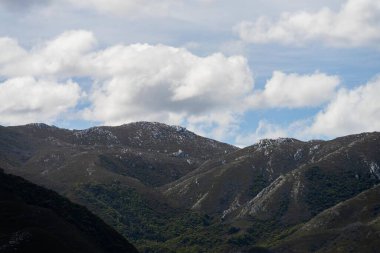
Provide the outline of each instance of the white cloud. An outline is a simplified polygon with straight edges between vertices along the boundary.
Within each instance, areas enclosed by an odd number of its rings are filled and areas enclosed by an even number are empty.
[[[198,132],[214,138],[223,139],[235,135],[239,128],[239,122],[246,111],[261,108],[298,108],[323,105],[333,99],[327,108],[317,116],[313,125],[297,127],[298,135],[334,135],[379,128],[379,107],[376,96],[379,92],[379,79],[359,88],[350,91],[342,90],[335,96],[340,81],[338,77],[316,72],[310,75],[286,74],[276,70],[262,91],[253,90],[253,78],[246,59],[241,56],[228,56],[218,53],[202,57],[195,55],[184,48],[178,48],[162,45],[137,44],[127,45],[118,45],[99,50],[95,49],[96,39],[92,33],[85,31],[68,31],[54,39],[28,50],[20,47],[16,41],[8,38],[0,38],[0,50],[7,53],[0,55],[0,77],[6,80],[0,85],[2,106],[0,106],[1,124],[16,124],[37,121],[51,122],[71,108],[75,108],[80,98],[81,91],[78,84],[68,81],[55,81],[84,77],[93,81],[86,97],[90,105],[79,113],[84,119],[102,122],[109,125],[116,125],[140,120],[157,121],[173,124],[182,124]],[[282,128],[263,121],[250,139],[256,140],[263,137],[290,136],[295,127]],[[237,139],[239,144],[250,138],[241,136]]]
[[[314,42],[321,41],[327,45],[347,47],[355,47],[371,45],[377,47],[380,42],[380,1],[374,0],[349,0],[343,5],[340,10],[336,12],[326,7],[317,12],[310,12],[302,11],[291,13],[283,13],[279,19],[274,22],[265,16],[261,17],[255,22],[242,22],[236,28],[242,40],[254,43],[265,43],[276,42],[284,44],[299,45],[308,42]]]
[[[351,89],[342,88],[324,109],[312,117],[301,120],[298,120],[287,125],[282,125],[271,123],[265,120],[261,120],[255,132],[236,136],[235,141],[236,145],[245,146],[251,145],[261,139],[267,138],[292,137],[303,140],[330,138],[352,134],[356,134],[364,132],[380,131],[380,102],[378,96],[380,93],[380,76],[365,84]]]
[[[322,73],[316,72],[310,75],[300,75],[295,73],[287,74],[280,71],[274,71],[271,79],[267,81],[264,90],[256,92],[254,96],[250,100],[250,105],[255,108],[279,108],[283,107],[290,108],[296,108],[318,106],[330,100],[335,94],[337,86],[340,84],[340,79],[336,76],[332,76]]]
[[[316,116],[313,124],[305,131],[312,135],[323,135],[328,137],[345,135],[369,131],[380,131],[380,102],[379,98],[380,90],[380,76],[364,85],[358,87],[351,90],[342,89],[335,98],[331,102],[326,109],[322,111]]]
[[[28,51],[19,47],[15,41],[6,39],[4,45],[0,44],[0,48],[11,52],[9,56],[2,56],[0,63],[0,76],[10,79],[22,76],[32,76],[40,80],[64,80],[77,77],[85,77],[93,80],[93,84],[88,93],[88,99],[91,105],[83,110],[82,116],[87,120],[98,121],[108,125],[116,125],[139,120],[159,121],[174,124],[184,124],[194,129],[203,130],[215,137],[220,137],[235,128],[236,120],[247,109],[242,103],[253,93],[253,79],[246,59],[241,56],[235,56],[227,57],[219,53],[203,57],[196,56],[186,49],[160,45],[137,44],[127,45],[118,45],[99,50],[94,49],[96,41],[92,33],[85,31],[68,31],[54,39],[35,47]]]
[[[33,122],[46,122],[51,123],[60,115],[76,105],[80,97],[80,88],[77,84],[71,81],[64,83],[57,83],[53,81],[43,80],[38,80],[31,77],[20,77],[6,80],[6,81],[0,84],[0,123],[7,125],[15,125]]]
[[[1,52],[6,52],[9,56],[2,60],[3,56],[0,56],[0,75],[11,77],[26,76],[44,76],[65,77],[74,75],[80,73],[82,67],[80,64],[83,56],[93,48],[96,42],[94,35],[90,32],[86,31],[78,30],[65,32],[56,38],[34,48],[28,52],[18,46],[16,41],[8,39],[0,39],[0,48]],[[6,41],[2,43],[1,41]]]
[[[25,52],[18,44],[15,40],[10,38],[4,37],[5,38],[0,38],[0,52],[1,50],[0,59],[0,65],[6,63],[8,64],[13,61],[22,57],[25,53]]]
[[[134,44],[127,46],[116,46],[89,55],[86,60],[92,75],[98,81],[90,97],[93,106],[86,110],[84,115],[87,119],[98,120],[110,125],[115,125],[138,120],[152,120],[176,124],[184,124],[197,129],[212,127],[216,135],[220,135],[232,126],[237,115],[245,110],[241,102],[251,94],[253,89],[253,83],[252,76],[245,58],[240,56],[225,57],[221,54],[215,54],[205,57],[199,57],[182,48],[177,48],[161,45]]]

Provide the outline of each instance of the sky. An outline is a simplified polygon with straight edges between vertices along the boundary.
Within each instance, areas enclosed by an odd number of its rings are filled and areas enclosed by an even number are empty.
[[[114,126],[137,121],[155,121],[173,125],[181,125],[198,134],[242,147],[250,145],[264,138],[293,137],[303,140],[318,139],[329,139],[345,135],[380,130],[380,0],[233,0],[82,0],[0,0],[0,125],[6,126],[40,122],[71,129],[81,129],[102,125]]]

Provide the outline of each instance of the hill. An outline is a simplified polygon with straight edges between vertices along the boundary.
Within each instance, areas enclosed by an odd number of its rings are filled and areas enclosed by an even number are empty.
[[[5,174],[1,169],[0,171],[0,252],[54,252],[77,253],[81,252],[102,253],[117,253],[138,252],[135,248],[114,230],[98,218],[85,208],[73,203],[54,192],[32,184],[19,177]]]

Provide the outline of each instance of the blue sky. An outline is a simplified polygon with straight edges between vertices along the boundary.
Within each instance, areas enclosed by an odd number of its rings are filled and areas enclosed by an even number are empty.
[[[376,0],[289,1],[271,0],[185,0],[89,0],[85,1],[63,0],[0,0],[0,7],[0,107],[0,125],[16,125],[34,122],[44,122],[62,127],[80,129],[98,125],[117,125],[140,120],[155,121],[184,126],[202,135],[241,146],[249,145],[262,138],[293,137],[305,140],[317,138],[333,138],[337,136],[380,129],[380,46],[380,3]]]

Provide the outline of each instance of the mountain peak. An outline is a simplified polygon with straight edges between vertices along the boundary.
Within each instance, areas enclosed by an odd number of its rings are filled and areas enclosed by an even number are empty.
[[[44,123],[30,123],[25,125],[27,127],[28,127],[40,129],[59,128],[53,125],[49,125]]]
[[[122,125],[120,127],[128,128],[129,127],[136,127],[145,130],[153,131],[157,131],[161,129],[169,130],[174,131],[178,133],[190,133],[195,135],[196,134],[188,130],[184,127],[177,125],[170,125],[163,123],[158,122],[138,121],[139,122],[134,122]]]
[[[280,145],[284,143],[291,143],[300,142],[299,140],[292,138],[287,138],[282,137],[274,139],[267,138],[269,139],[263,139],[259,140],[256,144],[253,145],[257,145],[259,147],[276,146]]]

